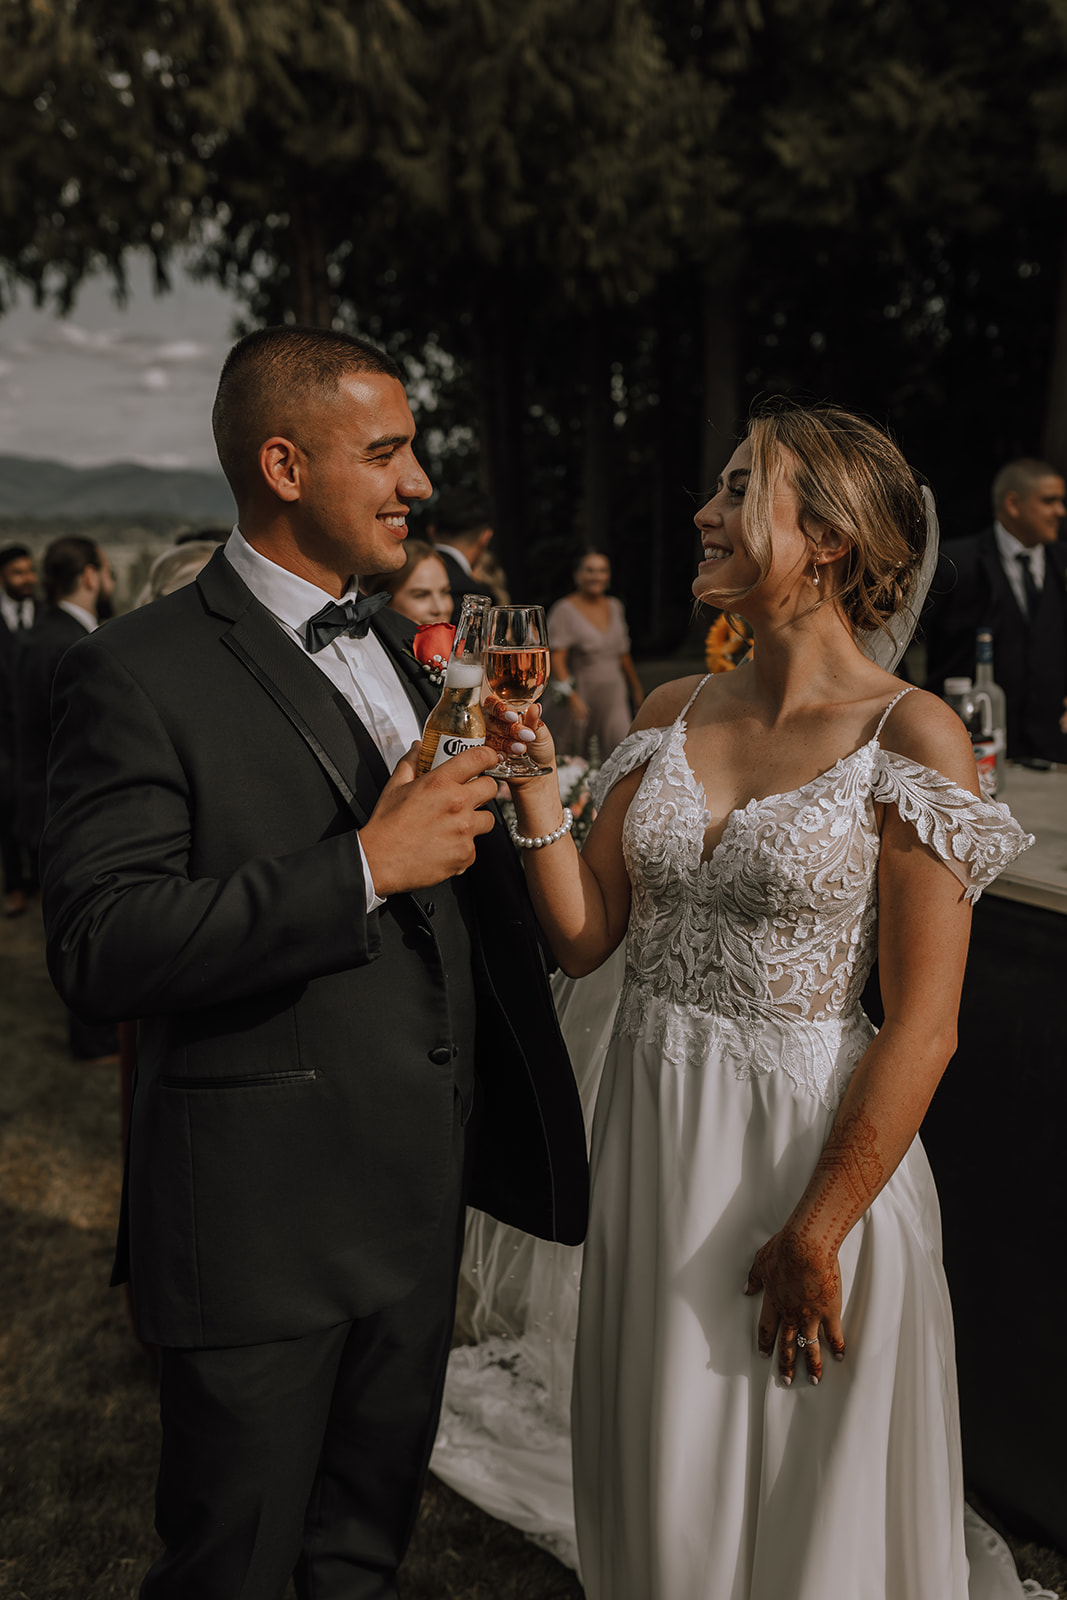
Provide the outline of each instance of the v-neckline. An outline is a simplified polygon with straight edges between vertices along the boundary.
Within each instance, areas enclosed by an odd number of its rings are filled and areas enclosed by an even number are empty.
[[[706,792],[689,761],[686,746],[688,719],[681,715],[673,725],[678,739],[678,753],[684,766],[690,787],[700,808],[701,831],[699,868],[709,868],[738,818],[773,801],[781,801],[802,794],[808,789],[825,780],[872,747],[880,745],[878,733],[854,750],[840,757],[830,766],[803,783],[786,790],[773,792],[761,797],[753,797],[743,804],[731,808],[725,816],[721,833],[710,853],[705,853],[707,826],[710,816],[706,804]]]
[[[568,603],[595,633],[604,638],[610,632],[614,618],[609,597],[608,610],[608,618],[607,625],[600,629],[573,599],[568,598]]]

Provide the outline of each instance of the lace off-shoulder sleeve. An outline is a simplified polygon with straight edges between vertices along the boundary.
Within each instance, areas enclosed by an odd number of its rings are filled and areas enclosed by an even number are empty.
[[[618,745],[604,764],[589,780],[589,789],[594,805],[599,809],[610,791],[619,780],[649,760],[658,749],[669,729],[655,727],[632,732]]]
[[[882,750],[874,778],[873,799],[896,806],[901,817],[913,824],[921,840],[938,855],[966,887],[966,899],[973,904],[999,873],[1034,843],[1034,837],[1024,831],[1003,802],[983,800],[939,773],[898,754]]]

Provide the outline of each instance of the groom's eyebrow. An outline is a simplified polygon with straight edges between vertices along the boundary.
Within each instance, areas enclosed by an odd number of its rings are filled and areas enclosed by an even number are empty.
[[[369,452],[409,442],[410,435],[405,433],[381,437],[370,442],[366,447]]]

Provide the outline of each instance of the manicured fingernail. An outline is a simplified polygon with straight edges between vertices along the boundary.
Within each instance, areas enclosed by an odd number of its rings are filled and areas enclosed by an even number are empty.
[[[525,751],[525,744],[518,742],[513,742],[509,747],[511,754],[522,755]]]
[[[762,1359],[770,1360],[771,1356],[771,1350],[761,1350],[758,1353]]]
[[[514,723],[519,721],[519,714],[512,710],[507,710],[504,714],[504,720],[510,723]]]
[[[838,1362],[843,1362],[844,1358],[844,1351],[833,1351],[833,1359]]]
[[[532,742],[536,739],[536,732],[532,729],[527,727],[523,727],[516,730],[517,737],[527,743]]]
[[[783,1386],[789,1387],[792,1383],[792,1378],[788,1375],[782,1375],[781,1379]]]
[[[812,1386],[818,1386],[820,1381],[819,1377],[813,1375],[809,1378]]]

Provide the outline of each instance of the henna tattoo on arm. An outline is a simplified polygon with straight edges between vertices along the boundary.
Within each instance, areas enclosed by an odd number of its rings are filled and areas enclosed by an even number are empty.
[[[847,1234],[883,1187],[887,1174],[879,1148],[877,1130],[867,1113],[861,1109],[841,1115],[835,1123],[798,1211],[804,1216],[797,1231],[806,1247],[824,1256],[836,1253]]]

